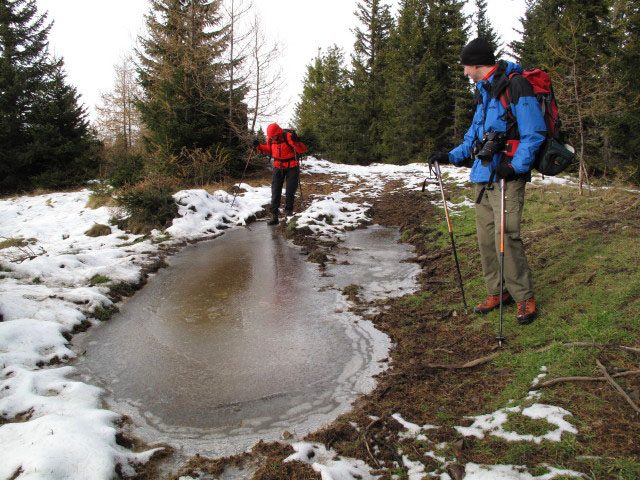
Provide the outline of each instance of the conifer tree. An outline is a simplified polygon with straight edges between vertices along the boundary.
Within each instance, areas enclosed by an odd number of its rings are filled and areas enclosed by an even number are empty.
[[[423,147],[427,149],[449,149],[460,142],[469,125],[474,109],[471,87],[460,63],[460,53],[467,41],[467,29],[465,25],[465,17],[462,11],[465,2],[460,0],[436,0],[430,2],[427,20],[428,53],[425,64],[430,76],[427,107],[431,115],[426,134],[428,139]]]
[[[380,0],[360,0],[355,14],[362,27],[356,27],[354,31],[356,38],[352,60],[352,70],[351,75],[353,87],[352,94],[352,107],[349,118],[351,124],[353,153],[354,160],[358,163],[365,164],[379,160],[379,145],[381,141],[381,130],[382,101],[385,86],[383,72],[385,68],[384,52],[387,46],[393,21],[388,4],[382,4]]]
[[[88,129],[84,108],[79,106],[76,90],[66,84],[62,60],[53,59],[49,57],[47,38],[52,24],[46,24],[46,14],[38,14],[35,0],[5,0],[0,3],[0,192],[16,191],[41,186],[52,188],[66,186],[81,180],[85,180],[95,172],[94,161],[89,150],[95,143]]]
[[[620,104],[615,104],[623,86],[611,72],[613,56],[617,48],[612,23],[610,0],[596,0],[586,3],[576,0],[537,0],[530,3],[523,19],[523,36],[522,41],[512,43],[512,47],[523,65],[532,65],[548,70],[554,83],[554,91],[561,109],[561,119],[565,130],[576,147],[579,164],[581,193],[583,181],[588,181],[588,170],[593,167],[602,167],[604,158],[608,157],[606,145],[609,141],[606,124],[610,122],[609,116],[613,113],[619,114]]]
[[[308,64],[301,100],[296,106],[295,123],[300,134],[310,146],[310,152],[324,154],[331,160],[343,162],[354,162],[351,153],[351,132],[344,126],[348,124],[350,89],[347,71],[344,66],[344,53],[340,48],[334,45],[323,55],[319,52],[312,66]]]
[[[433,119],[428,111],[428,92],[434,90],[428,86],[432,78],[425,63],[427,52],[426,20],[429,2],[425,0],[401,0],[399,16],[390,36],[385,75],[386,92],[383,107],[384,120],[381,150],[385,162],[394,163],[406,163],[417,160],[424,153],[422,144],[427,138],[428,126]]]
[[[90,130],[85,107],[79,103],[79,97],[76,88],[67,84],[62,60],[54,62],[56,68],[47,78],[46,89],[40,93],[33,103],[28,117],[30,121],[30,145],[28,149],[29,160],[34,169],[34,175],[31,184],[50,189],[68,187],[93,178],[97,175],[98,164],[92,150],[98,146],[94,133]]]
[[[636,182],[640,181],[640,137],[637,133],[640,129],[640,76],[638,72],[640,68],[640,2],[636,0],[616,0],[614,6],[614,30],[618,38],[616,43],[619,48],[613,68],[613,72],[620,80],[624,87],[620,100],[625,108],[613,118],[611,127],[612,133],[611,143],[616,146],[621,158],[620,162],[627,171],[627,175],[632,177]]]
[[[405,163],[427,158],[431,150],[448,148],[461,138],[464,132],[462,125],[466,124],[472,109],[470,90],[459,62],[459,55],[467,39],[464,16],[462,10],[464,2],[460,0],[403,0],[400,5],[400,13],[389,42],[388,65],[386,72],[387,93],[385,98],[384,109],[386,121],[383,134],[383,149],[385,161]]]
[[[496,59],[499,59],[503,57],[505,52],[502,47],[502,43],[499,36],[493,28],[487,14],[487,0],[475,0],[476,12],[475,16],[476,34],[477,37],[486,39],[492,46],[494,50]]]
[[[138,74],[143,93],[137,104],[142,119],[147,129],[146,141],[151,148],[170,156],[197,149],[207,149],[226,142],[230,134],[225,113],[228,97],[225,87],[228,67],[223,60],[228,41],[227,29],[221,25],[220,0],[151,0],[151,11],[146,17],[147,37],[140,38],[141,48],[138,52],[139,64]]]

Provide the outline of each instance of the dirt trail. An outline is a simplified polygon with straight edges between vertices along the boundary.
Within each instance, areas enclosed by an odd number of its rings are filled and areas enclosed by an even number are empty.
[[[497,348],[492,326],[485,324],[475,329],[464,328],[474,319],[461,308],[442,307],[461,305],[451,250],[434,247],[432,240],[438,236],[434,226],[442,220],[442,212],[431,203],[436,197],[431,194],[405,190],[391,181],[382,197],[357,200],[370,202],[372,222],[385,226],[397,227],[416,250],[415,261],[421,265],[420,287],[410,301],[404,298],[382,301],[384,308],[377,314],[368,318],[382,331],[389,335],[394,346],[390,354],[390,368],[378,376],[377,388],[354,402],[353,409],[322,430],[308,435],[304,440],[322,443],[342,456],[361,459],[375,469],[373,473],[385,480],[408,473],[398,447],[412,460],[420,460],[430,472],[441,466],[425,454],[441,442],[448,442],[448,455],[458,460],[445,468],[452,478],[462,478],[465,462],[495,463],[491,449],[473,448],[474,440],[462,439],[453,426],[467,426],[472,422],[465,416],[485,413],[489,399],[500,393],[510,381],[512,372],[507,369],[496,369],[490,361],[472,368],[456,369],[436,368],[435,364],[457,365],[494,354]],[[252,479],[321,479],[307,463],[282,461],[294,450],[286,443],[257,444],[251,453],[231,458],[211,460],[198,457],[170,479],[190,474],[212,479],[227,466],[236,466],[254,471]],[[293,241],[304,246],[310,260],[323,265],[331,255],[332,242],[321,242],[307,231],[296,231]],[[428,436],[432,443],[410,440],[399,434],[404,429],[392,416],[395,412],[411,423],[438,425],[437,429],[429,430]],[[304,175],[304,194],[307,201],[314,195],[327,195],[339,187]],[[629,427],[618,423],[619,412],[609,408],[600,422],[602,429]],[[463,247],[458,254],[468,257],[475,276],[481,277],[477,248]],[[152,461],[139,478],[156,478]],[[636,447],[621,440],[616,447],[631,454]],[[542,456],[531,460],[531,466],[550,460]],[[279,225],[283,235],[290,234],[285,225]],[[363,311],[363,305],[354,304],[353,311]],[[300,208],[296,198],[296,211]],[[470,304],[476,299],[467,299]]]

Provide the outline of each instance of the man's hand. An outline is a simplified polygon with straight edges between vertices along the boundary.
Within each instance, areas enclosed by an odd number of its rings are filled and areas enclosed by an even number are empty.
[[[260,143],[258,139],[254,139],[252,144],[254,149],[258,147],[260,144]]]
[[[444,152],[432,152],[429,157],[428,161],[431,166],[436,162],[442,165],[451,163],[449,161],[449,154]]]
[[[496,174],[498,177],[506,180],[511,179],[516,177],[517,175],[513,167],[510,163],[504,161],[499,163],[496,169]]]

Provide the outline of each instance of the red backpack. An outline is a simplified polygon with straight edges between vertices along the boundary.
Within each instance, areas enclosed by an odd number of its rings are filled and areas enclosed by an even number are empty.
[[[535,96],[539,104],[546,126],[546,137],[545,141],[538,151],[533,167],[544,175],[553,176],[563,171],[571,164],[575,157],[575,150],[569,145],[564,145],[563,136],[560,130],[561,124],[556,100],[554,95],[550,76],[544,71],[540,69],[533,70],[525,70],[521,74],[516,72],[509,75],[509,80],[515,75],[521,75],[531,84]],[[508,86],[500,96],[500,101],[510,118],[515,124],[516,120],[511,110],[511,100]]]

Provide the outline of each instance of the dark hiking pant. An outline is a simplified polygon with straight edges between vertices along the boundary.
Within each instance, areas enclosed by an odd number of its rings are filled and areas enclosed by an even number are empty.
[[[520,234],[520,228],[526,182],[523,178],[505,181],[505,233],[504,256],[504,285],[515,301],[523,301],[533,297],[534,293],[531,271],[528,264]],[[476,222],[478,241],[487,293],[491,295],[498,295],[500,291],[500,252],[501,198],[500,181],[495,181],[492,190],[485,190],[480,203],[476,205]],[[480,190],[487,184],[476,184],[476,199]]]
[[[271,190],[271,203],[270,210],[272,214],[277,214],[279,209],[281,198],[283,184],[286,182],[286,188],[285,209],[288,210],[293,211],[294,203],[294,197],[298,186],[300,170],[299,166],[283,169],[273,167]]]

